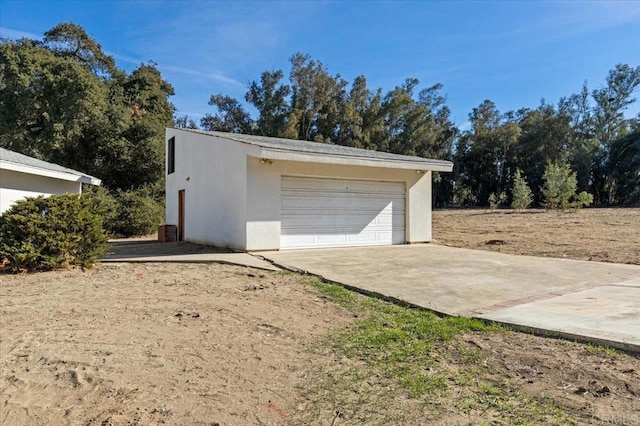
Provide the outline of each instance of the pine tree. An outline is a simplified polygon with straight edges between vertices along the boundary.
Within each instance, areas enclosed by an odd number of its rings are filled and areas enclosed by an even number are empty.
[[[577,179],[575,174],[567,164],[562,165],[556,164],[548,164],[543,176],[544,184],[542,191],[544,197],[546,208],[564,210],[570,207],[570,200],[575,193],[577,185]]]
[[[516,210],[522,210],[527,208],[531,205],[532,201],[532,192],[526,181],[525,177],[521,175],[520,169],[517,169],[515,173],[512,191],[512,208]]]
[[[545,201],[545,205],[549,208],[563,210],[570,208],[579,208],[590,205],[593,201],[593,195],[584,191],[579,194],[576,193],[577,181],[576,174],[569,165],[548,164],[543,176],[544,184],[542,191]]]

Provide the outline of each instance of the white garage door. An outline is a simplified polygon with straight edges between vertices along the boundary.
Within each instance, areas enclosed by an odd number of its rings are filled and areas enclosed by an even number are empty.
[[[405,183],[293,177],[283,176],[281,197],[281,249],[379,245],[402,244],[405,239]]]

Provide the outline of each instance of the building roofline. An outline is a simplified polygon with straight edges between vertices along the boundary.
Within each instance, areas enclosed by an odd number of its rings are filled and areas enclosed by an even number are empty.
[[[260,148],[259,152],[251,154],[251,156],[267,159],[352,165],[419,170],[424,171],[434,171],[451,172],[453,168],[453,163],[449,161],[402,155],[337,145],[305,141],[238,134],[222,132],[210,132],[197,129],[168,128],[174,130],[185,131],[228,140]]]
[[[24,173],[54,178],[62,180],[80,182],[95,185],[101,185],[101,180],[92,176],[78,171],[21,154],[4,148],[0,148],[0,169],[9,170]]]

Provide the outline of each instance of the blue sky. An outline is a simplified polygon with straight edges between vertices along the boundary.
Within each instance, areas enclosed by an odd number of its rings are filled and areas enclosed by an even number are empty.
[[[566,2],[509,1],[391,2],[354,1],[225,2],[211,1],[58,1],[0,0],[0,36],[41,38],[43,32],[61,22],[78,23],[115,58],[119,67],[129,71],[141,62],[154,61],[177,92],[172,101],[180,114],[187,114],[197,119],[212,109],[207,103],[211,94],[221,93],[242,99],[248,83],[267,69],[289,70],[288,59],[297,51],[309,54],[349,81],[362,74],[366,75],[370,87],[388,91],[409,77],[419,78],[421,89],[442,82],[455,123],[464,128],[470,111],[485,99],[492,99],[501,111],[537,106],[542,98],[555,104],[560,97],[579,91],[586,79],[591,90],[603,86],[608,71],[619,63],[640,66],[640,1]],[[640,112],[639,101],[626,114],[630,116]]]

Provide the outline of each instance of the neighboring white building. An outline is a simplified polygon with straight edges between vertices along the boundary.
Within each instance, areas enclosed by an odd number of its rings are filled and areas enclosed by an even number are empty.
[[[247,251],[350,246],[381,245],[426,242],[431,240],[431,171],[450,172],[453,166],[452,162],[399,155],[321,143],[218,132],[168,128],[166,132],[166,223],[178,226],[178,239]]]
[[[80,172],[51,163],[46,162],[2,148],[0,148],[0,214],[7,210],[17,201],[27,197],[47,196],[55,194],[60,195],[68,193],[81,193],[83,183],[101,185],[101,180]]]

